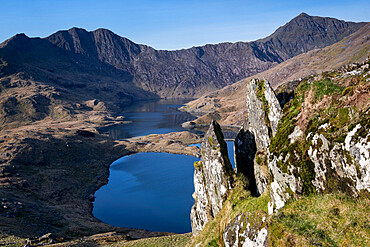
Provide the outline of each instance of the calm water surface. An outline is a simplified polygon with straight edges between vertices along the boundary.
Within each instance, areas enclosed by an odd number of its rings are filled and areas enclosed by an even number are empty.
[[[189,113],[178,111],[177,109],[190,100],[176,99],[170,100],[145,101],[136,103],[126,108],[120,115],[125,116],[125,120],[132,121],[132,123],[112,126],[98,129],[102,132],[108,133],[113,138],[118,139],[122,139],[151,134],[162,134],[172,132],[188,130],[181,127],[181,123],[193,120],[196,118]]]
[[[190,216],[190,209],[194,202],[192,195],[194,191],[193,182],[193,174],[194,170],[193,163],[197,158],[191,156],[163,153],[139,153],[123,157],[112,163],[110,170],[109,183],[98,190],[95,194],[96,198],[93,211],[94,216],[106,223],[116,226],[146,229],[154,231],[161,231],[182,233],[191,231]],[[193,119],[192,115],[175,110],[186,102],[182,100],[159,100],[161,101],[142,102],[129,107],[121,114],[134,123],[109,127],[99,130],[108,133],[112,138],[121,139],[156,133],[158,134],[184,130],[181,126],[182,123]],[[229,152],[233,147],[233,142],[227,142]],[[233,156],[229,158],[233,164]]]
[[[93,213],[98,219],[115,226],[139,228],[155,231],[161,231],[183,233],[191,231],[190,220],[190,209],[194,202],[192,195],[194,191],[193,182],[193,162],[199,159],[191,156],[162,153],[140,153],[129,156],[125,156],[111,164],[110,172],[109,183],[95,193],[96,199]]]

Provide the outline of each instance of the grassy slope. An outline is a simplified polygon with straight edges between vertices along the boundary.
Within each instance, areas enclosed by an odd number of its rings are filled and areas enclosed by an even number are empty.
[[[271,215],[267,219],[269,230],[268,242],[270,246],[370,246],[370,222],[368,218],[370,211],[370,199],[367,197],[362,197],[358,199],[351,198],[342,193],[336,193],[334,194],[314,194],[309,196],[305,196],[289,201],[285,207],[276,214]],[[253,212],[256,210],[265,214],[269,197],[267,192],[258,198],[254,198],[247,195],[244,199],[238,198],[230,199],[226,201],[223,208],[215,218],[207,224],[203,231],[195,238],[191,246],[195,246],[198,242],[203,244],[200,246],[223,246],[222,239],[222,235],[228,222],[241,212]],[[243,194],[246,192],[237,189],[233,194]]]
[[[115,247],[123,246],[126,247],[145,247],[149,246],[156,247],[183,247],[189,245],[191,242],[191,238],[192,234],[190,233],[186,233],[188,234],[180,234],[171,236],[157,237],[153,238],[141,239],[124,243],[119,243],[110,245],[108,246]]]
[[[278,214],[274,214],[269,220],[269,245],[272,246],[370,246],[370,222],[368,218],[370,211],[370,199],[367,197],[363,197],[356,200],[341,193],[335,194],[319,194],[303,197],[298,200],[292,201],[285,206]]]
[[[201,246],[222,246],[223,244],[222,235],[226,227],[230,220],[234,219],[238,214],[248,212],[254,212],[261,215],[267,215],[267,206],[269,199],[269,191],[265,191],[260,197],[252,197],[249,191],[245,190],[245,185],[242,178],[236,178],[234,188],[229,195],[227,199],[223,204],[222,210],[218,213],[214,219],[208,222],[202,232],[194,238],[191,246],[195,246],[201,242]]]

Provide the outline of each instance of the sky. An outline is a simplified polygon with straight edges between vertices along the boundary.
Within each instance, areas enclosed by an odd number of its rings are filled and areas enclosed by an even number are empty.
[[[100,28],[106,28],[137,43],[149,45],[157,49],[173,50],[214,43],[244,41],[250,41],[265,37],[273,33],[278,27],[283,25],[296,16],[305,11],[308,15],[331,17],[348,21],[370,21],[370,0],[352,0],[348,1],[340,0],[278,0],[157,0],[103,0],[99,1],[95,0],[0,0],[0,43],[18,33],[24,33],[30,37],[46,37],[59,30],[66,30],[76,26],[90,31]]]

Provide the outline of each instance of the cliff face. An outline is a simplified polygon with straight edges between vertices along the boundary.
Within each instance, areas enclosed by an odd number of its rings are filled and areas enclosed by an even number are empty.
[[[335,195],[362,203],[367,202],[370,191],[370,109],[370,71],[370,59],[362,64],[354,64],[304,80],[295,87],[292,100],[281,102],[282,108],[267,81],[252,80],[247,87],[247,110],[248,116],[235,141],[236,173],[242,173],[246,178],[238,176],[228,198],[224,201],[223,216],[218,217],[218,231],[223,233],[217,237],[221,238],[225,246],[265,246],[269,243],[287,244],[298,239],[304,243],[311,241],[332,245],[344,239],[337,238],[340,231],[335,227],[327,235],[308,237],[294,230],[300,221],[293,215],[280,215],[279,212],[291,204],[312,196],[329,204],[327,200]],[[316,210],[308,207],[299,213],[302,221],[313,217],[306,212]],[[364,231],[363,226],[354,225],[347,229],[351,232]],[[337,210],[333,217],[350,217]],[[280,226],[285,226],[284,231],[290,232],[287,237],[282,236]],[[244,188],[237,185],[241,180],[246,181]],[[229,224],[221,226],[226,219]],[[245,189],[253,196],[246,195]],[[270,229],[277,232],[269,233]],[[287,88],[293,88],[286,84]]]
[[[194,175],[194,182],[195,192],[193,196],[195,200],[195,202],[191,210],[191,219],[193,236],[202,230],[205,224],[211,219],[215,217],[222,207],[223,202],[226,198],[228,192],[231,188],[233,177],[232,179],[233,170],[228,157],[227,148],[220,126],[214,121],[213,121],[203,140],[201,147],[201,160],[194,163],[195,170]]]

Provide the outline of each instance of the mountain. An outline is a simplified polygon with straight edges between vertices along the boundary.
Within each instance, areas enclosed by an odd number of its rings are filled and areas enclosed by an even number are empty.
[[[244,103],[240,100],[246,93],[246,86],[252,78],[266,78],[275,89],[282,83],[290,81],[298,81],[302,78],[315,74],[319,74],[325,71],[329,71],[338,67],[352,63],[361,62],[370,57],[370,24],[366,24],[363,28],[332,45],[321,49],[317,49],[301,54],[283,62],[270,69],[237,82],[234,84],[206,95],[188,103],[182,110],[192,112],[200,117],[195,122],[199,124],[209,124],[212,118],[223,124],[233,124],[240,125],[242,120],[246,113]]]
[[[134,99],[162,97],[175,98],[185,98],[198,97],[247,77],[269,69],[286,60],[301,53],[317,48],[321,48],[334,43],[363,27],[366,23],[357,23],[341,21],[333,18],[315,17],[302,13],[285,25],[279,28],[270,37],[252,42],[223,43],[173,51],[157,50],[145,45],[136,44],[128,39],[121,37],[106,29],[100,29],[90,32],[80,28],[73,28],[66,31],[59,31],[46,38],[29,38],[23,34],[18,34],[0,45],[0,58],[4,64],[0,70],[1,75],[5,76],[19,72],[24,72],[38,80],[54,86],[73,89],[73,93],[88,94],[95,98],[114,101],[130,101]],[[113,93],[113,97],[103,92]]]
[[[144,237],[164,235],[168,233],[153,233],[143,230],[120,228],[107,225],[92,216],[94,192],[109,181],[109,164],[123,156],[141,151],[174,151],[183,153],[191,142],[196,142],[189,133],[170,133],[174,138],[151,136],[123,141],[113,140],[97,131],[98,127],[126,123],[124,116],[115,116],[126,105],[138,100],[166,97],[195,97],[232,83],[241,78],[283,65],[288,58],[313,48],[319,48],[340,40],[346,45],[343,53],[340,47],[327,47],[327,58],[334,57],[341,63],[341,59],[357,61],[368,54],[368,39],[359,33],[366,23],[350,23],[328,18],[312,17],[302,14],[265,39],[247,43],[225,43],[174,51],[159,51],[147,46],[136,44],[105,29],[101,29],[91,32],[76,28],[58,32],[46,38],[30,38],[21,33],[0,44],[0,199],[0,243],[25,245],[27,236],[27,245],[41,244],[72,239],[72,245],[82,245],[74,237],[98,234],[106,244],[112,239],[125,241]],[[358,116],[359,105],[367,99],[368,88],[362,88],[363,78],[361,74],[352,81],[344,81],[344,95],[336,89],[337,97],[329,111],[344,108],[344,116]],[[246,85],[241,82],[216,92],[224,92],[231,99],[226,105],[227,97],[219,98],[208,96],[211,105],[231,114],[229,120],[243,120],[243,108],[238,108],[242,103],[245,109],[246,94],[240,94]],[[340,117],[329,120],[334,124],[335,138],[343,138]],[[217,153],[219,143],[225,152],[224,142],[213,138],[212,147],[208,146],[209,151]],[[211,201],[223,188],[207,182],[209,188],[217,192],[209,197]],[[345,97],[350,97],[349,105],[354,108],[350,111],[339,105]],[[243,192],[235,195],[236,203],[249,195]],[[228,218],[215,225],[225,226],[232,217],[220,212]],[[259,203],[244,201],[243,206],[259,207]],[[238,209],[238,205],[230,204],[226,209]],[[274,126],[274,118],[269,117],[270,128]],[[89,238],[91,242],[87,246],[101,244]],[[305,119],[312,119],[312,115],[301,115]],[[262,167],[260,175],[269,171]],[[327,104],[323,102],[320,109],[326,108]],[[286,108],[295,113],[295,107]],[[206,100],[200,110],[208,105]],[[317,56],[319,62],[325,57]],[[256,122],[253,126],[263,125]],[[271,114],[273,108],[268,108]]]
[[[366,23],[356,24],[354,23],[341,21],[333,18],[325,18],[314,16],[310,16],[305,13],[302,13],[285,25],[279,28],[270,36],[264,39],[259,40],[255,42],[262,51],[269,50],[274,50],[279,56],[279,61],[283,61],[287,59],[311,50],[324,47],[335,43],[354,32],[353,31],[353,27],[362,27]]]

